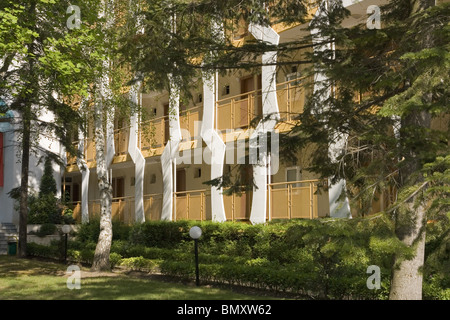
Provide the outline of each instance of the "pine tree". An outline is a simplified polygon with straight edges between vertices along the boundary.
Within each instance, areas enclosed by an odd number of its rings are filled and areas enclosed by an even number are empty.
[[[324,36],[333,39],[336,49],[316,53],[312,58],[322,73],[328,76],[322,90],[334,90],[335,94],[324,101],[322,91],[312,97],[304,113],[300,116],[301,124],[293,130],[300,145],[314,141],[318,146],[318,152],[314,154],[312,169],[325,177],[346,178],[350,187],[348,191],[355,204],[363,204],[362,216],[367,213],[376,195],[391,189],[393,197],[385,213],[390,218],[398,238],[405,245],[405,254],[398,254],[395,258],[391,287],[390,299],[420,299],[422,295],[422,269],[424,261],[425,227],[430,204],[436,199],[428,191],[431,181],[424,176],[424,170],[428,165],[449,154],[449,127],[437,130],[431,126],[433,118],[445,119],[450,111],[447,103],[449,75],[448,4],[434,6],[426,1],[397,0],[383,8],[383,25],[381,29],[369,30],[363,26],[351,28],[341,28],[340,23],[323,25],[318,21],[316,27],[322,31]],[[333,131],[348,136],[346,147],[341,150],[337,161],[332,162],[327,153],[327,147],[333,140]],[[434,207],[434,217],[445,218],[445,206],[439,205]],[[331,20],[341,9],[337,3],[326,15]],[[444,186],[439,197],[448,193],[443,180],[432,182]],[[441,166],[435,173],[449,171],[441,160]]]
[[[167,73],[176,74],[180,80],[179,87],[188,92],[197,70],[255,70],[260,67],[258,59],[263,52],[276,50],[281,57],[301,48],[320,49],[301,59],[287,62],[293,64],[312,64],[309,75],[323,74],[326,78],[308,99],[304,113],[298,116],[299,123],[288,133],[282,136],[280,156],[293,161],[301,148],[312,145],[316,146],[309,170],[334,182],[345,178],[348,184],[347,194],[361,216],[367,215],[376,196],[386,192],[392,197],[384,214],[390,220],[399,240],[403,242],[405,253],[395,256],[390,299],[420,299],[422,292],[421,269],[423,265],[425,225],[428,218],[443,218],[448,210],[448,191],[448,170],[449,138],[448,126],[436,131],[431,125],[433,120],[448,117],[449,49],[449,4],[423,0],[393,0],[381,9],[382,29],[368,29],[366,24],[345,28],[342,23],[350,14],[339,0],[322,2],[321,7],[323,15],[311,21],[310,30],[317,30],[322,42],[318,43],[311,36],[283,43],[274,48],[262,42],[250,41],[237,48],[226,37],[222,40],[211,28],[211,21],[225,22],[225,34],[232,34],[234,25],[242,20],[266,25],[275,21],[292,22],[307,22],[306,1],[228,1],[224,2],[198,1],[147,1],[143,14],[146,19],[145,34],[137,36],[130,36],[123,49],[130,57],[132,67],[153,90],[168,89]],[[328,149],[338,135],[347,137],[347,142],[336,158],[331,158]],[[211,183],[217,186],[235,185],[240,182],[225,176]],[[176,16],[177,30],[174,34],[165,22]],[[212,50],[216,53],[211,57],[204,54]]]
[[[40,185],[39,194],[40,197],[44,195],[52,194],[55,195],[57,191],[56,182],[53,175],[54,173],[51,159],[48,157],[46,157],[44,165],[44,170],[41,181]]]

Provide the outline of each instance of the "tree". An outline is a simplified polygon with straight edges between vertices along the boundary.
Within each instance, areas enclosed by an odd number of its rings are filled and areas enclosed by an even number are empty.
[[[52,136],[72,153],[76,152],[71,144],[72,135],[82,124],[81,118],[76,110],[75,97],[86,94],[92,67],[87,63],[91,60],[85,59],[88,54],[84,49],[93,38],[93,31],[88,27],[71,30],[67,28],[66,10],[70,5],[69,1],[46,0],[12,1],[2,1],[0,8],[0,37],[1,41],[0,52],[1,61],[0,76],[0,95],[11,101],[9,107],[20,114],[20,121],[17,121],[21,155],[21,171],[19,221],[19,256],[26,257],[26,234],[28,199],[28,181],[30,152],[36,151],[47,152],[39,147],[38,142],[41,135]],[[87,1],[83,4],[86,20],[90,21],[90,9],[96,1]],[[54,121],[43,121],[39,115],[52,111],[55,117]],[[62,161],[56,154],[46,153],[55,161],[62,165]]]
[[[445,206],[441,203],[430,210],[430,204],[435,202],[437,194],[432,195],[428,190],[431,184],[439,185],[439,196],[448,195],[448,185],[443,179],[432,181],[431,176],[442,178],[443,173],[448,171],[448,164],[441,160],[449,154],[449,136],[448,127],[437,130],[430,125],[433,118],[448,116],[449,110],[446,100],[449,68],[448,49],[448,3],[435,6],[425,1],[393,1],[383,9],[383,28],[370,30],[362,26],[342,28],[340,22],[347,14],[339,3],[329,9],[324,19],[330,22],[318,21],[313,27],[319,28],[325,37],[333,40],[336,49],[319,52],[312,57],[321,72],[328,75],[322,90],[312,97],[304,113],[299,118],[302,124],[293,129],[295,139],[301,146],[312,141],[319,146],[313,158],[314,170],[325,176],[348,179],[350,187],[348,191],[354,202],[364,204],[361,214],[365,215],[376,196],[391,188],[394,197],[384,214],[391,219],[392,227],[405,250],[395,256],[391,284],[390,299],[420,299],[422,295],[422,269],[424,261],[425,227],[428,218],[445,218]],[[337,161],[333,162],[323,150],[333,141],[333,131],[348,136],[346,147],[341,150]],[[428,180],[424,173],[437,161],[441,164],[433,173],[428,172]],[[324,101],[325,91],[334,89],[336,93]],[[344,12],[339,19],[332,21],[338,12]]]
[[[317,34],[281,44],[275,47],[259,41],[250,41],[237,48],[226,37],[222,40],[211,27],[211,21],[223,22],[226,33],[232,32],[237,22],[256,22],[263,25],[276,21],[290,23],[307,21],[306,2],[288,1],[257,3],[253,1],[220,2],[200,1],[146,1],[142,13],[146,19],[145,32],[141,35],[130,35],[122,50],[130,53],[133,70],[140,73],[143,80],[148,80],[150,89],[169,89],[166,73],[178,75],[179,87],[188,92],[192,79],[198,70],[218,70],[253,69],[261,66],[258,58],[262,53],[275,50],[282,56],[300,48],[316,49],[308,56],[286,62],[292,64],[311,64],[310,75],[325,74],[325,80],[310,84],[318,88],[309,98],[303,114],[298,115],[299,123],[288,133],[281,137],[281,155],[287,159],[295,159],[297,151],[307,145],[316,145],[309,169],[334,182],[345,178],[349,184],[346,193],[360,209],[358,214],[364,216],[379,195],[385,193],[392,197],[384,214],[390,221],[404,249],[395,256],[390,299],[417,299],[421,297],[422,277],[420,272],[423,262],[426,218],[445,218],[449,203],[441,198],[449,195],[448,178],[448,127],[436,131],[430,126],[433,118],[448,116],[448,77],[449,73],[448,44],[448,5],[422,0],[393,0],[382,9],[382,29],[368,29],[366,24],[345,28],[341,22],[350,15],[340,0],[321,5],[322,14],[311,21],[309,31],[315,30]],[[347,137],[345,146],[338,150],[338,156],[331,158],[328,149],[337,136]],[[212,183],[214,185],[229,186],[240,182],[225,176]],[[175,17],[176,29],[167,25]],[[204,53],[212,51],[216,54],[209,56]]]
[[[53,176],[52,160],[47,156],[44,163],[44,171],[42,176],[38,196],[36,197],[33,193],[29,198],[29,211],[28,222],[37,224],[42,223],[61,223],[61,213],[62,209],[59,205],[56,195],[57,189],[55,180]]]
[[[44,164],[44,170],[40,184],[39,195],[40,196],[51,194],[56,195],[57,189],[55,180],[53,174],[52,162],[50,158],[46,157]]]
[[[97,47],[92,49],[98,51],[102,59],[97,61],[99,67],[93,85],[93,89],[91,93],[92,101],[92,106],[85,110],[92,116],[94,123],[94,137],[96,148],[95,156],[96,160],[96,169],[98,180],[98,187],[100,195],[100,232],[91,269],[97,271],[111,270],[109,258],[112,241],[112,206],[113,192],[109,174],[109,170],[114,152],[114,146],[107,142],[115,136],[113,130],[114,116],[122,114],[130,114],[134,107],[124,96],[127,90],[126,86],[131,74],[127,70],[128,62],[121,60],[118,50],[118,39],[119,29],[116,24],[120,25],[124,22],[121,16],[133,10],[120,1],[107,0],[101,2],[97,12],[100,18],[97,24],[99,32],[102,36],[102,43]]]

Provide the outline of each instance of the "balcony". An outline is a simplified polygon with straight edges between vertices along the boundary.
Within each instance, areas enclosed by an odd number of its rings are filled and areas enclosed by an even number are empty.
[[[304,219],[314,219],[324,215],[319,213],[320,202],[325,201],[324,206],[328,205],[328,196],[321,200],[318,191],[318,185],[325,182],[318,180],[304,180],[300,181],[273,183],[268,185],[267,211],[266,220],[303,218]],[[172,220],[196,220],[200,221],[211,220],[210,191],[205,189],[174,192],[174,204],[172,216]],[[248,221],[250,217],[251,202],[252,198],[251,191],[240,196],[235,194],[224,197],[225,214],[228,221]],[[129,197],[113,198],[112,207],[112,219],[128,224],[133,224],[135,220],[135,197]],[[144,195],[144,212],[146,220],[161,220],[162,194]],[[91,200],[89,204],[89,218],[94,219],[100,217],[100,200]],[[81,223],[81,203],[77,202],[70,205],[73,210],[73,217]]]
[[[168,139],[168,118],[169,117],[165,116],[146,121],[140,123],[139,138],[139,145],[141,150],[144,151],[161,147],[163,147]]]
[[[227,130],[245,129],[250,127],[251,122],[254,118],[262,115],[262,94],[261,90],[252,91],[223,99],[216,102],[217,119],[216,124],[216,129],[223,131]],[[305,77],[304,77],[277,84],[277,98],[281,121],[288,123],[293,123],[297,115],[303,112],[305,100],[305,92],[304,85]],[[146,121],[140,123],[140,128],[138,138],[138,146],[143,153],[145,157],[149,157],[160,154],[169,137],[169,116],[164,116]],[[203,105],[197,105],[192,108],[180,112],[180,128],[189,132],[190,137],[189,141],[193,141],[199,134],[200,128],[196,128],[196,122],[201,121],[203,112]],[[128,146],[130,131],[130,127],[125,127],[114,131],[115,151],[115,157],[121,157],[115,160],[120,162],[127,160]],[[84,158],[86,162],[90,163],[95,161],[95,140],[91,137],[84,140]],[[73,165],[77,163],[74,158],[68,155],[68,166]]]
[[[217,118],[216,129],[221,130],[244,128],[248,128],[255,117],[262,116],[262,90],[255,90],[246,93],[222,99],[216,102]],[[277,98],[280,115],[282,121],[293,121],[298,114],[302,113],[305,100],[305,92],[303,84],[305,77],[304,77],[277,84]]]
[[[318,185],[326,182],[317,180],[303,180],[301,181],[273,183],[269,184],[268,189],[268,201],[267,205],[268,209],[268,220],[277,219],[292,219],[296,218],[313,219],[319,217],[319,204]]]

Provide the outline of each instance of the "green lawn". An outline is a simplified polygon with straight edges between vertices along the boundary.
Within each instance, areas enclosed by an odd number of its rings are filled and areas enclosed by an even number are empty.
[[[112,300],[116,299],[129,300],[143,299],[148,300],[191,300],[202,299],[206,300],[251,299],[267,299],[267,297],[245,295],[222,289],[171,282],[158,281],[122,274],[115,273],[99,275],[86,273],[81,276],[81,288],[71,290],[67,288],[67,281],[66,266],[61,264],[28,259],[20,259],[8,256],[0,256],[0,300],[10,299],[41,300],[76,300],[80,299],[89,300]],[[82,272],[90,270],[82,267]]]

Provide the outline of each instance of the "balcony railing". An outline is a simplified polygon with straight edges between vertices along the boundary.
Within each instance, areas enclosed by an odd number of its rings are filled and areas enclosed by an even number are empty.
[[[255,90],[223,99],[216,102],[217,119],[216,128],[220,130],[243,128],[250,126],[251,121],[256,117],[262,115],[262,90]],[[305,100],[305,94],[304,85],[305,77],[300,78],[277,84],[277,92],[276,90],[279,111],[282,120],[287,121],[293,120],[298,114],[302,113]]]
[[[210,197],[209,193],[205,190],[192,190],[186,191],[174,192],[174,201],[175,205],[173,211],[173,220],[197,220],[201,221],[208,220],[206,207],[207,201]]]
[[[200,127],[196,129],[196,121],[198,126],[198,122],[202,121],[203,109],[203,105],[199,105],[194,107],[180,113],[180,128],[183,129],[187,130],[189,132],[190,140],[194,139],[194,138],[200,134]],[[187,137],[183,137],[184,140]],[[197,129],[197,131],[194,130]]]
[[[139,134],[140,150],[147,150],[153,148],[162,147],[166,142],[168,138],[168,129],[165,127],[168,126],[168,116],[153,119],[143,122],[141,121]]]
[[[252,120],[256,117],[262,115],[262,94],[261,89],[249,92],[216,101],[217,120],[216,123],[216,128],[220,130],[244,128],[249,127]],[[277,99],[281,120],[286,121],[293,121],[298,114],[302,113],[305,101],[305,91],[303,82],[306,78],[304,77],[277,84]],[[139,137],[139,141],[138,145],[142,151],[156,148],[163,147],[169,138],[169,116],[165,116],[146,121],[140,123]],[[180,113],[180,128],[189,131],[191,141],[199,134],[199,128],[195,128],[195,123],[202,120],[203,106],[198,105]],[[128,151],[128,144],[130,132],[130,127],[114,130],[115,150],[115,156],[126,155]],[[84,159],[88,162],[95,161],[95,143],[93,137],[85,139]],[[68,156],[68,164],[74,164],[77,162],[72,157]]]
[[[267,220],[278,219],[285,219],[302,218],[311,219],[318,218],[318,196],[317,192],[319,184],[324,182],[319,180],[303,180],[301,181],[273,183],[268,185],[267,216]]]
[[[297,218],[314,219],[319,217],[319,202],[318,185],[326,182],[319,180],[302,180],[300,181],[273,183],[269,184],[267,190],[268,195],[266,207],[267,211],[266,220],[281,219],[293,219]],[[211,198],[209,190],[188,190],[173,193],[174,201],[172,220],[211,220],[211,208],[210,204]],[[224,197],[225,214],[228,221],[248,221],[250,216],[252,193],[248,192],[241,195],[234,194]],[[112,219],[129,224],[133,224],[135,220],[135,197],[122,197],[112,199]],[[162,194],[143,195],[145,220],[161,220],[161,215],[163,198]],[[89,213],[90,219],[100,217],[100,200],[89,201]],[[81,222],[81,203],[77,202],[72,204],[74,218]]]
[[[127,224],[133,224],[135,220],[135,210],[134,197],[121,197],[117,198],[113,198],[112,201],[112,213],[111,211],[113,221],[120,221]],[[101,209],[100,200],[91,200],[88,205],[89,211],[89,219],[100,219]]]

